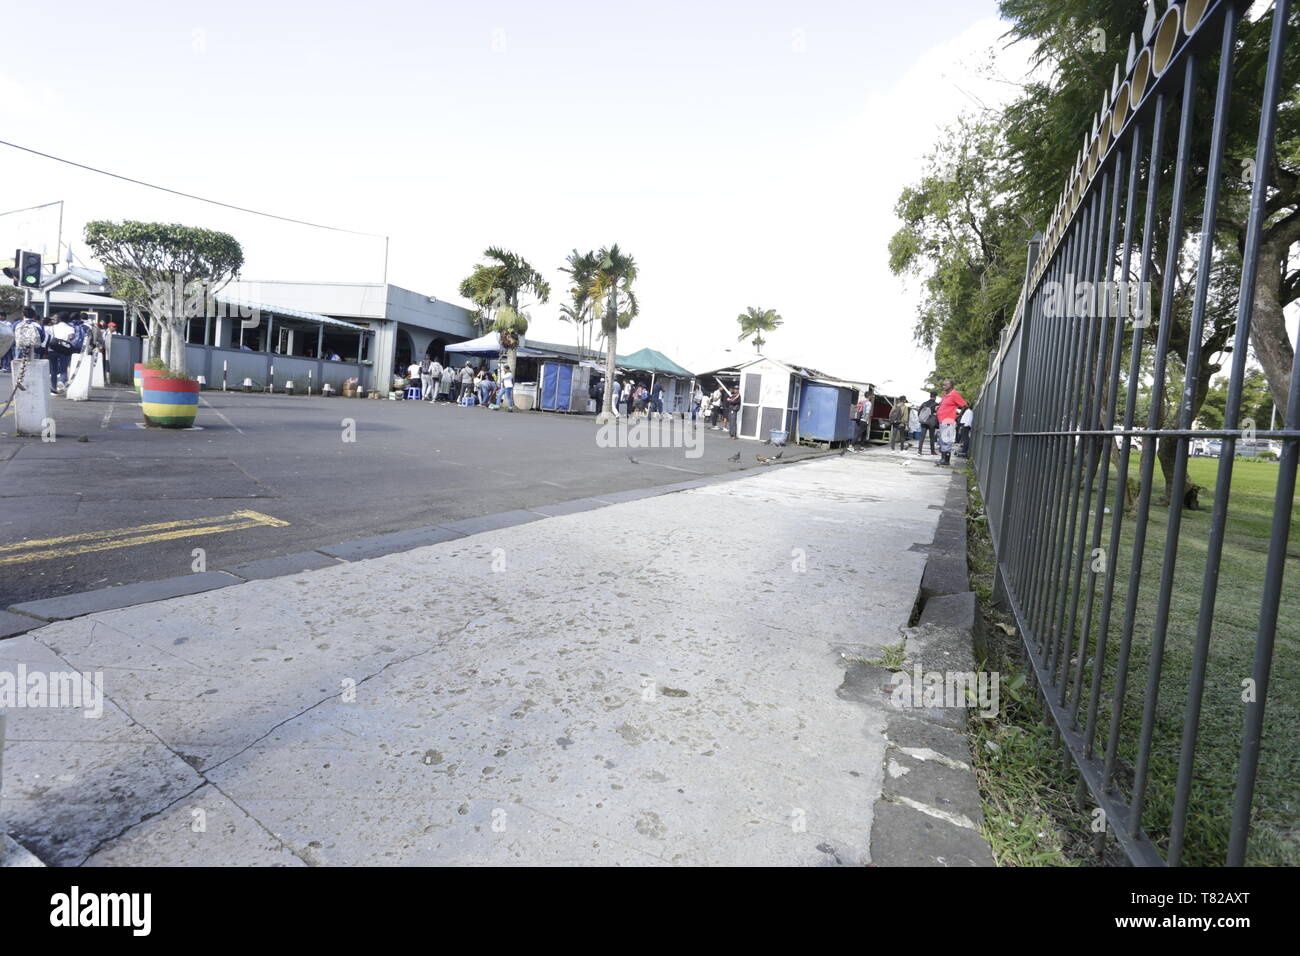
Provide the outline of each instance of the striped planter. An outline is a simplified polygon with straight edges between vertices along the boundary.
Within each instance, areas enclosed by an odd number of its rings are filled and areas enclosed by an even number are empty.
[[[137,390],[137,392],[141,392],[142,388],[142,378],[144,367],[144,363],[135,363],[133,371],[133,383]]]
[[[199,382],[166,377],[166,373],[142,368],[142,410],[148,426],[171,428],[185,428],[193,425],[197,414],[199,391]]]

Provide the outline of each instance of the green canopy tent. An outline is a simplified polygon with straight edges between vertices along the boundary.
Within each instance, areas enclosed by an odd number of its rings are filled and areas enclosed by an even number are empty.
[[[672,399],[674,406],[673,410],[686,415],[689,411],[689,384],[694,378],[693,374],[658,351],[648,348],[643,349],[625,356],[616,356],[616,368],[631,371],[649,372],[651,376],[650,389],[653,390],[655,378],[661,376],[672,378],[681,383],[687,383],[687,388],[684,394],[680,386],[675,387]]]

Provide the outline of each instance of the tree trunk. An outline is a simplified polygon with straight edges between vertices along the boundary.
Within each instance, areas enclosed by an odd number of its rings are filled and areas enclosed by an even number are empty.
[[[173,319],[170,328],[170,348],[167,363],[172,372],[181,375],[187,374],[187,364],[184,329],[185,319]]]
[[[1282,304],[1280,300],[1278,259],[1285,261],[1285,255],[1277,256],[1270,243],[1260,249],[1261,261],[1254,280],[1254,306],[1251,318],[1251,343],[1269,384],[1275,406],[1282,412],[1287,409],[1294,352],[1287,333]]]
[[[613,393],[616,364],[617,314],[617,294],[615,289],[611,287],[608,298],[608,323],[605,385],[602,411],[598,418],[598,423],[604,423],[613,420],[613,403],[615,399]]]

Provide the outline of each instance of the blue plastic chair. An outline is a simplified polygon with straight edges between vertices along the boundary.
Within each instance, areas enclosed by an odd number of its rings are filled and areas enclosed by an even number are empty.
[[[411,386],[406,389],[406,400],[420,400],[422,396],[422,391],[421,387],[415,386]]]

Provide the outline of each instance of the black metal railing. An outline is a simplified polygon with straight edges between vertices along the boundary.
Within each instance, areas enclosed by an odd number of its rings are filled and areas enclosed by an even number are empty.
[[[1194,0],[1172,6],[1106,102],[1048,229],[1033,242],[1020,306],[994,354],[976,411],[973,458],[997,558],[996,598],[1013,612],[1042,703],[1080,780],[1078,793],[1098,807],[1097,850],[1112,835],[1134,865],[1295,861],[1295,794],[1300,600],[1283,589],[1292,523],[1300,442],[1300,363],[1292,363],[1282,427],[1256,428],[1242,412],[1258,272],[1277,263],[1261,263],[1261,235],[1278,214],[1270,182],[1279,109],[1297,98],[1286,54],[1291,0],[1280,0],[1245,23],[1249,0]],[[1220,359],[1229,365],[1221,428],[1197,429],[1195,412]],[[1238,445],[1252,439],[1280,444],[1278,465],[1235,464]],[[1222,440],[1216,466],[1196,456],[1210,437]],[[1208,494],[1214,468],[1210,511],[1194,510],[1199,475]],[[1228,200],[1236,203],[1245,232],[1223,226]],[[1250,489],[1233,487],[1234,471],[1250,470]],[[1242,64],[1244,30],[1252,31],[1251,63]],[[1270,676],[1281,678],[1267,714]],[[1249,143],[1240,134],[1243,116],[1252,118]],[[1156,465],[1161,465],[1164,495],[1156,493]]]

